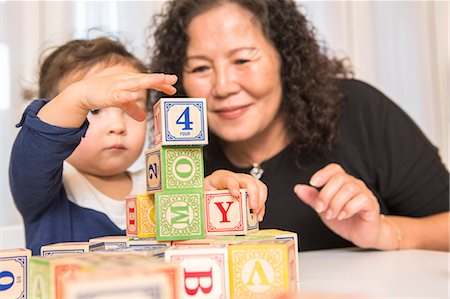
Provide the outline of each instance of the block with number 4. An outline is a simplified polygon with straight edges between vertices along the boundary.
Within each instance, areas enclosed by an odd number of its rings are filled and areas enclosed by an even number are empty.
[[[249,206],[248,194],[246,189],[241,189],[239,198],[234,198],[228,190],[208,191],[204,192],[205,219],[206,235],[244,235],[248,233],[257,231],[259,228],[259,224],[255,214],[252,211]]]
[[[296,292],[297,283],[296,274],[296,270],[297,266],[295,257],[297,254],[293,240],[276,240],[272,241],[251,241],[233,245],[229,245],[230,281],[231,298],[274,298],[279,295],[288,293],[292,294]]]
[[[126,232],[127,236],[142,238],[156,237],[155,205],[154,202],[154,194],[138,194],[140,195],[131,196],[126,198],[126,223],[127,221]]]
[[[201,147],[192,146],[186,147],[179,146],[169,147],[164,147],[158,147],[145,151],[146,177],[147,193],[153,193],[163,191],[179,191],[182,189],[192,189],[196,188],[203,189],[204,174],[203,157],[203,151]]]
[[[24,248],[18,248],[14,249],[10,249],[0,250],[0,298],[28,298],[27,286],[28,280],[28,274],[29,260],[31,256],[31,251]]]
[[[206,100],[203,98],[162,98],[153,106],[154,114],[155,140],[155,146],[164,145],[204,145],[208,144],[207,114],[206,109]]]
[[[156,219],[156,226],[157,230],[155,239],[164,241],[196,239],[200,239],[205,238],[203,214],[203,202],[202,198],[203,192],[202,188],[195,190],[185,190],[181,193],[177,193],[161,192],[155,193]]]
[[[178,265],[181,271],[180,281],[176,283],[180,286],[180,298],[204,298],[225,299],[229,298],[229,277],[228,250],[226,245],[217,245],[213,246],[174,246],[165,251],[165,262]]]

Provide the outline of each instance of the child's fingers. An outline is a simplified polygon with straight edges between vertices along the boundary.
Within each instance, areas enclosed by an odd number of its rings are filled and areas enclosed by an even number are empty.
[[[142,73],[138,74],[135,74],[126,81],[126,86],[122,87],[131,91],[136,91],[146,89],[152,89],[160,91],[170,95],[174,94],[177,90],[173,86],[177,81],[177,75],[161,74],[147,74]]]

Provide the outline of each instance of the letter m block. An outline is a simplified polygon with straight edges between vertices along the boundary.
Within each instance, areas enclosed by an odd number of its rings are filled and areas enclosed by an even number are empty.
[[[226,245],[206,245],[202,246],[175,246],[170,248],[165,251],[165,261],[169,263],[178,265],[181,272],[179,279],[176,284],[180,286],[180,298],[198,298],[225,299],[229,298],[229,277],[228,250]]]
[[[259,227],[259,224],[255,216],[249,207],[248,194],[246,189],[241,189],[239,198],[234,198],[228,190],[208,191],[204,193],[205,216],[206,230],[206,235],[245,235],[248,233],[258,231]]]
[[[177,240],[200,239],[205,238],[204,226],[202,197],[203,193],[202,189],[193,189],[189,190],[184,190],[183,193],[177,193],[161,192],[155,193],[156,219],[156,239],[163,241]]]
[[[294,240],[275,240],[273,241],[251,241],[243,242],[239,244],[229,245],[230,282],[231,298],[274,298],[286,293],[295,294],[297,285],[295,257],[296,256]]]

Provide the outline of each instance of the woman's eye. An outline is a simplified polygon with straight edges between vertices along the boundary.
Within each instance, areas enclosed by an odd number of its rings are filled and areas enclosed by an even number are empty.
[[[97,115],[100,111],[100,109],[92,109],[94,110],[90,110],[90,113],[93,115]]]
[[[204,72],[208,70],[209,68],[206,66],[201,66],[193,68],[191,72],[193,73]]]
[[[237,59],[236,61],[235,59],[235,64],[244,64],[250,61],[247,59]]]

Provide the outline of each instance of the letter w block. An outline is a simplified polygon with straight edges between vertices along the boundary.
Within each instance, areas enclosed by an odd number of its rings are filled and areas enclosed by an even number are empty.
[[[156,219],[156,239],[163,241],[179,240],[198,239],[203,239],[205,236],[203,214],[203,201],[202,197],[203,193],[202,189],[193,189],[189,190],[184,190],[183,193],[177,193],[161,192],[155,193]]]
[[[181,272],[179,279],[176,283],[179,287],[180,298],[204,298],[225,299],[229,298],[229,277],[228,250],[226,245],[207,245],[203,246],[175,246],[170,248],[165,251],[165,261],[169,263],[178,265]]]
[[[204,194],[205,218],[206,230],[206,235],[245,235],[248,233],[258,231],[259,227],[259,224],[255,216],[249,207],[248,194],[246,189],[241,189],[239,198],[234,198],[228,190],[206,191]]]

